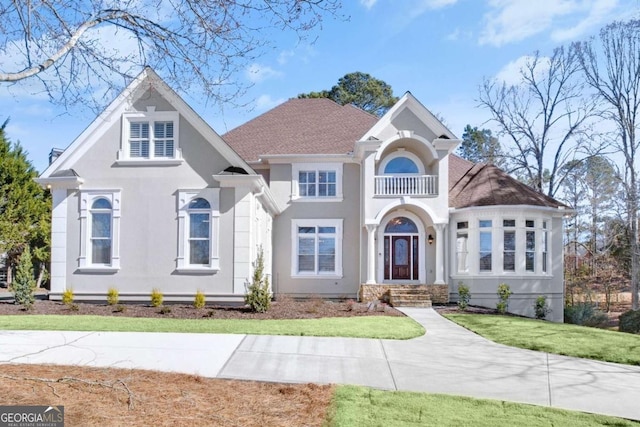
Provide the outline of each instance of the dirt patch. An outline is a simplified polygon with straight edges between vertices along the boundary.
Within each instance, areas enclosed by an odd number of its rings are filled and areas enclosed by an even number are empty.
[[[0,393],[3,405],[63,405],[65,412],[65,425],[72,426],[244,426],[322,426],[334,391],[334,386],[309,384],[283,384],[213,379],[190,375],[166,373],[152,371],[40,365],[1,365],[0,378]]]
[[[489,308],[477,306],[468,306],[464,311],[459,309],[457,305],[451,304],[453,305],[447,305],[435,306],[433,307],[438,313],[443,314],[468,313],[469,314],[498,314],[497,310]]]
[[[0,302],[0,315],[22,315],[26,314],[37,315],[57,314],[62,315],[98,315],[102,316],[170,318],[192,319],[203,318],[230,319],[302,319],[332,317],[375,316],[405,316],[401,312],[385,304],[379,304],[375,307],[370,308],[368,304],[351,301],[329,301],[318,298],[301,301],[285,298],[273,302],[270,310],[265,313],[254,313],[245,307],[236,307],[209,305],[201,309],[196,309],[192,305],[182,304],[169,304],[163,309],[143,304],[124,304],[117,306],[112,306],[105,304],[75,303],[73,308],[58,302],[43,300],[37,300],[30,310],[25,310],[20,306],[10,302]]]

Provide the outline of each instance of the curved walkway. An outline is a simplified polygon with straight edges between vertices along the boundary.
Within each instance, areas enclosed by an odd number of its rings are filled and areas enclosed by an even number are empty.
[[[283,382],[305,382],[355,384],[384,389],[444,393],[512,401],[598,413],[640,420],[640,367],[593,361],[513,348],[491,342],[447,320],[431,309],[405,308],[404,312],[423,325],[428,333],[424,336],[406,341],[341,338],[202,334],[93,332],[0,331],[0,363],[46,363],[145,369],[190,373],[211,377]]]

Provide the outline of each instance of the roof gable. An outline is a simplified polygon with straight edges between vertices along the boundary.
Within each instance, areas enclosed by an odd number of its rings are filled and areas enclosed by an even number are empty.
[[[189,123],[230,163],[234,166],[238,166],[255,173],[232,148],[228,146],[222,138],[173,90],[149,67],[146,67],[104,110],[48,167],[41,175],[41,178],[50,178],[57,170],[71,169],[74,165],[108,130],[111,125],[115,122],[151,87],[156,91]]]
[[[327,98],[308,98],[306,99],[291,99],[223,135],[224,140],[248,162],[256,162],[264,155],[345,154],[353,151],[356,140],[376,123],[377,117],[350,105],[342,106]]]

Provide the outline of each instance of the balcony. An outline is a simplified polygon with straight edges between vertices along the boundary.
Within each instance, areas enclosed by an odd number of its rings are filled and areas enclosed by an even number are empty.
[[[383,175],[381,176],[375,176],[375,196],[438,196],[438,175]]]

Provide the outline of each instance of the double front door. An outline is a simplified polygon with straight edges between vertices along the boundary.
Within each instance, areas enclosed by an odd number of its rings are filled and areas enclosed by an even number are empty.
[[[384,258],[385,262],[384,277],[385,280],[419,280],[419,239],[418,235],[384,235]]]

